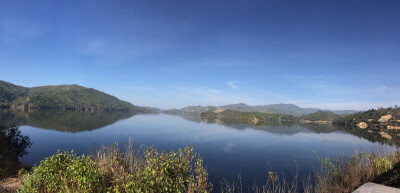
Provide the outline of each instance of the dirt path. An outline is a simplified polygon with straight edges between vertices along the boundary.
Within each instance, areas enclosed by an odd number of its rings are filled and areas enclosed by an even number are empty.
[[[15,175],[1,180],[0,183],[0,193],[13,193],[17,191],[20,188],[21,184],[21,179],[17,176]]]

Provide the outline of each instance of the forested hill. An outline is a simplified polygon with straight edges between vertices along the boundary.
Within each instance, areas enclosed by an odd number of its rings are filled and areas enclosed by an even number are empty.
[[[21,86],[19,86],[3,81],[0,80],[0,107],[8,106],[10,104],[17,99],[28,95],[29,89]]]
[[[339,119],[334,120],[334,124],[345,125],[351,127],[356,127],[361,123],[365,123],[365,128],[384,128],[391,129],[399,131],[400,129],[400,109],[397,105],[394,107],[374,109],[371,109],[367,111],[357,113],[340,117]]]
[[[11,84],[4,81],[0,81],[0,108],[9,108],[15,110],[61,110],[84,111],[147,111],[147,109],[136,106],[128,102],[120,100],[115,97],[100,91],[90,88],[83,87],[78,85],[68,85],[46,86],[28,88]]]
[[[340,118],[340,116],[334,113],[327,111],[316,111],[318,112],[308,114],[301,117],[301,120],[307,122],[313,122],[324,121],[331,122],[335,120]]]

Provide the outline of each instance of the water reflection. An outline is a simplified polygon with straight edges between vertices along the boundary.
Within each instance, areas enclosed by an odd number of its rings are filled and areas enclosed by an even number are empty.
[[[47,130],[52,130],[73,133],[96,130],[115,123],[120,120],[132,117],[136,113],[130,112],[115,112],[111,113],[97,112],[96,113],[90,112],[53,112],[49,111],[43,112],[2,111],[0,113],[0,179],[15,174],[20,169],[24,167],[24,165],[20,163],[20,158],[28,154],[28,151],[32,144],[30,137],[23,135],[18,127],[26,125]]]
[[[309,125],[291,124],[255,125],[237,124],[233,122],[226,122],[219,120],[204,120],[199,117],[182,117],[163,114],[151,115],[136,115],[122,121],[117,121],[130,116],[129,114],[116,114],[48,113],[39,114],[25,113],[18,115],[7,115],[11,120],[20,121],[24,126],[19,127],[23,134],[29,136],[34,143],[29,150],[29,154],[20,160],[23,164],[36,165],[46,157],[53,155],[58,149],[68,151],[73,150],[78,154],[89,154],[94,150],[103,145],[110,145],[117,141],[132,137],[136,145],[153,146],[158,149],[166,150],[177,149],[193,144],[196,152],[203,156],[209,172],[212,183],[218,186],[221,179],[225,178],[229,180],[235,179],[240,172],[243,177],[245,186],[253,184],[256,178],[258,182],[266,179],[267,162],[278,171],[289,173],[296,169],[295,161],[299,165],[299,175],[306,175],[310,172],[311,166],[317,162],[314,152],[321,156],[322,151],[321,144],[326,141],[325,146],[328,150],[325,155],[331,157],[353,153],[355,149],[364,149],[374,151],[387,146],[371,142],[341,129],[330,125]]]
[[[7,128],[13,125],[19,126],[24,125],[50,130],[75,133],[78,132],[95,130],[113,124],[118,121],[129,118],[137,114],[130,112],[115,112],[111,113],[99,112],[95,113],[87,112],[20,112],[0,111],[0,123]],[[299,133],[324,133],[341,132],[348,133],[366,139],[371,142],[376,142],[383,144],[395,145],[400,146],[400,134],[395,131],[384,131],[392,138],[389,139],[380,133],[383,131],[377,130],[371,130],[355,128],[348,128],[341,126],[337,126],[329,124],[303,124],[287,122],[283,123],[278,123],[253,125],[240,123],[235,122],[233,119],[211,119],[193,115],[178,115],[181,117],[192,122],[223,125],[233,129],[239,130],[252,129],[276,134],[289,135],[293,135]]]
[[[66,132],[72,132],[72,133],[84,131],[90,131],[98,129],[114,123],[119,120],[126,119],[131,117],[136,114],[132,112],[115,112],[111,113],[101,112],[55,112],[51,111],[39,112],[19,112],[1,111],[0,115],[3,125],[28,125],[30,126],[44,129],[61,131]]]
[[[381,144],[393,145],[400,146],[400,133],[396,131],[389,131],[385,130],[384,132],[391,136],[388,138],[383,136],[381,130],[373,129],[375,130],[368,129],[352,128],[341,126],[329,124],[318,124],[312,123],[308,124],[304,123],[294,123],[288,122],[269,124],[264,124],[254,125],[248,124],[236,123],[231,119],[211,119],[203,118],[199,116],[191,115],[178,115],[187,120],[198,123],[219,124],[235,129],[240,130],[244,130],[250,128],[256,130],[264,131],[271,133],[287,135],[293,135],[299,133],[326,133],[339,132],[350,133],[351,135],[359,137],[367,140],[371,142],[377,142]]]

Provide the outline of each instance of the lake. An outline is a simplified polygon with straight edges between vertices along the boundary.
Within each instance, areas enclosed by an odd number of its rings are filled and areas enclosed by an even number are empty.
[[[221,180],[225,178],[230,181],[235,180],[240,173],[242,177],[244,186],[250,186],[255,182],[261,183],[266,180],[270,168],[279,173],[284,172],[287,178],[298,168],[300,177],[307,176],[312,170],[312,165],[319,163],[315,155],[334,157],[341,155],[348,155],[354,153],[358,150],[373,151],[386,150],[395,150],[397,146],[386,140],[364,132],[357,131],[350,132],[345,129],[324,125],[260,125],[256,126],[230,123],[226,124],[215,121],[207,121],[195,116],[182,116],[163,114],[144,114],[110,113],[55,113],[51,112],[39,113],[5,113],[1,114],[2,123],[16,123],[24,135],[29,136],[33,144],[27,151],[30,152],[19,160],[24,164],[31,165],[38,165],[42,159],[53,154],[58,150],[73,150],[78,154],[89,154],[103,145],[111,145],[117,141],[122,145],[131,137],[136,146],[153,146],[160,150],[175,150],[193,144],[194,150],[202,156],[215,189],[218,193]]]

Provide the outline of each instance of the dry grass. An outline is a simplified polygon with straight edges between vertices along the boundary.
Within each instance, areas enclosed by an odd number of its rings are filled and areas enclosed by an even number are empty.
[[[400,187],[400,152],[383,153],[379,154],[375,153],[365,154],[362,150],[360,153],[351,155],[346,159],[339,157],[332,161],[328,158],[321,158],[317,156],[320,165],[313,167],[313,174],[302,179],[302,192],[309,193],[314,193],[351,192],[365,183],[370,182],[382,183],[380,184],[396,187]],[[292,182],[287,181],[282,173],[282,178],[274,172],[270,171],[265,184],[261,185],[254,184],[252,187],[244,188],[241,182],[242,179],[240,174],[236,180],[231,182],[225,180],[221,181],[220,192],[229,193],[241,193],[245,192],[264,193],[288,193],[299,192],[298,183],[298,172],[294,173]]]
[[[114,146],[103,146],[96,151],[92,156],[92,159],[97,162],[101,172],[102,171],[107,172],[107,171],[112,172],[111,170],[113,170],[111,166],[118,162],[119,163],[124,163],[130,171],[133,171],[144,164],[143,147],[136,148],[133,143],[132,139],[129,139],[124,148],[124,153],[120,152],[120,148],[118,147],[118,143],[115,143]]]
[[[15,192],[20,188],[22,179],[17,175],[13,175],[15,176],[11,176],[4,179],[0,180],[0,193],[10,193]]]
[[[304,183],[304,192],[309,193],[319,193],[342,192],[351,192],[365,183],[379,181],[386,173],[391,171],[395,165],[400,162],[400,152],[396,151],[391,153],[379,154],[374,153],[366,154],[362,151],[358,154],[355,154],[345,161],[340,157],[333,161],[326,158],[320,161],[320,166],[315,169],[314,174],[314,181],[312,184],[309,177],[307,182]],[[390,179],[390,176],[386,177]]]
[[[295,173],[293,173],[293,178],[289,183],[286,179],[283,173],[281,177],[276,173],[271,170],[268,173],[268,177],[265,183],[261,185],[254,184],[250,187],[247,187],[247,191],[243,188],[242,179],[240,173],[235,181],[230,182],[225,179],[221,180],[220,193],[242,193],[247,192],[262,193],[293,193],[298,192],[298,172],[297,168]]]
[[[118,143],[116,143],[112,146],[103,146],[96,151],[91,157],[97,164],[98,170],[102,175],[104,179],[103,182],[108,182],[107,187],[114,186],[124,186],[127,182],[127,176],[132,173],[137,169],[143,167],[145,161],[142,146],[135,148],[133,142],[130,137],[124,148],[124,153],[120,152],[120,149]]]

